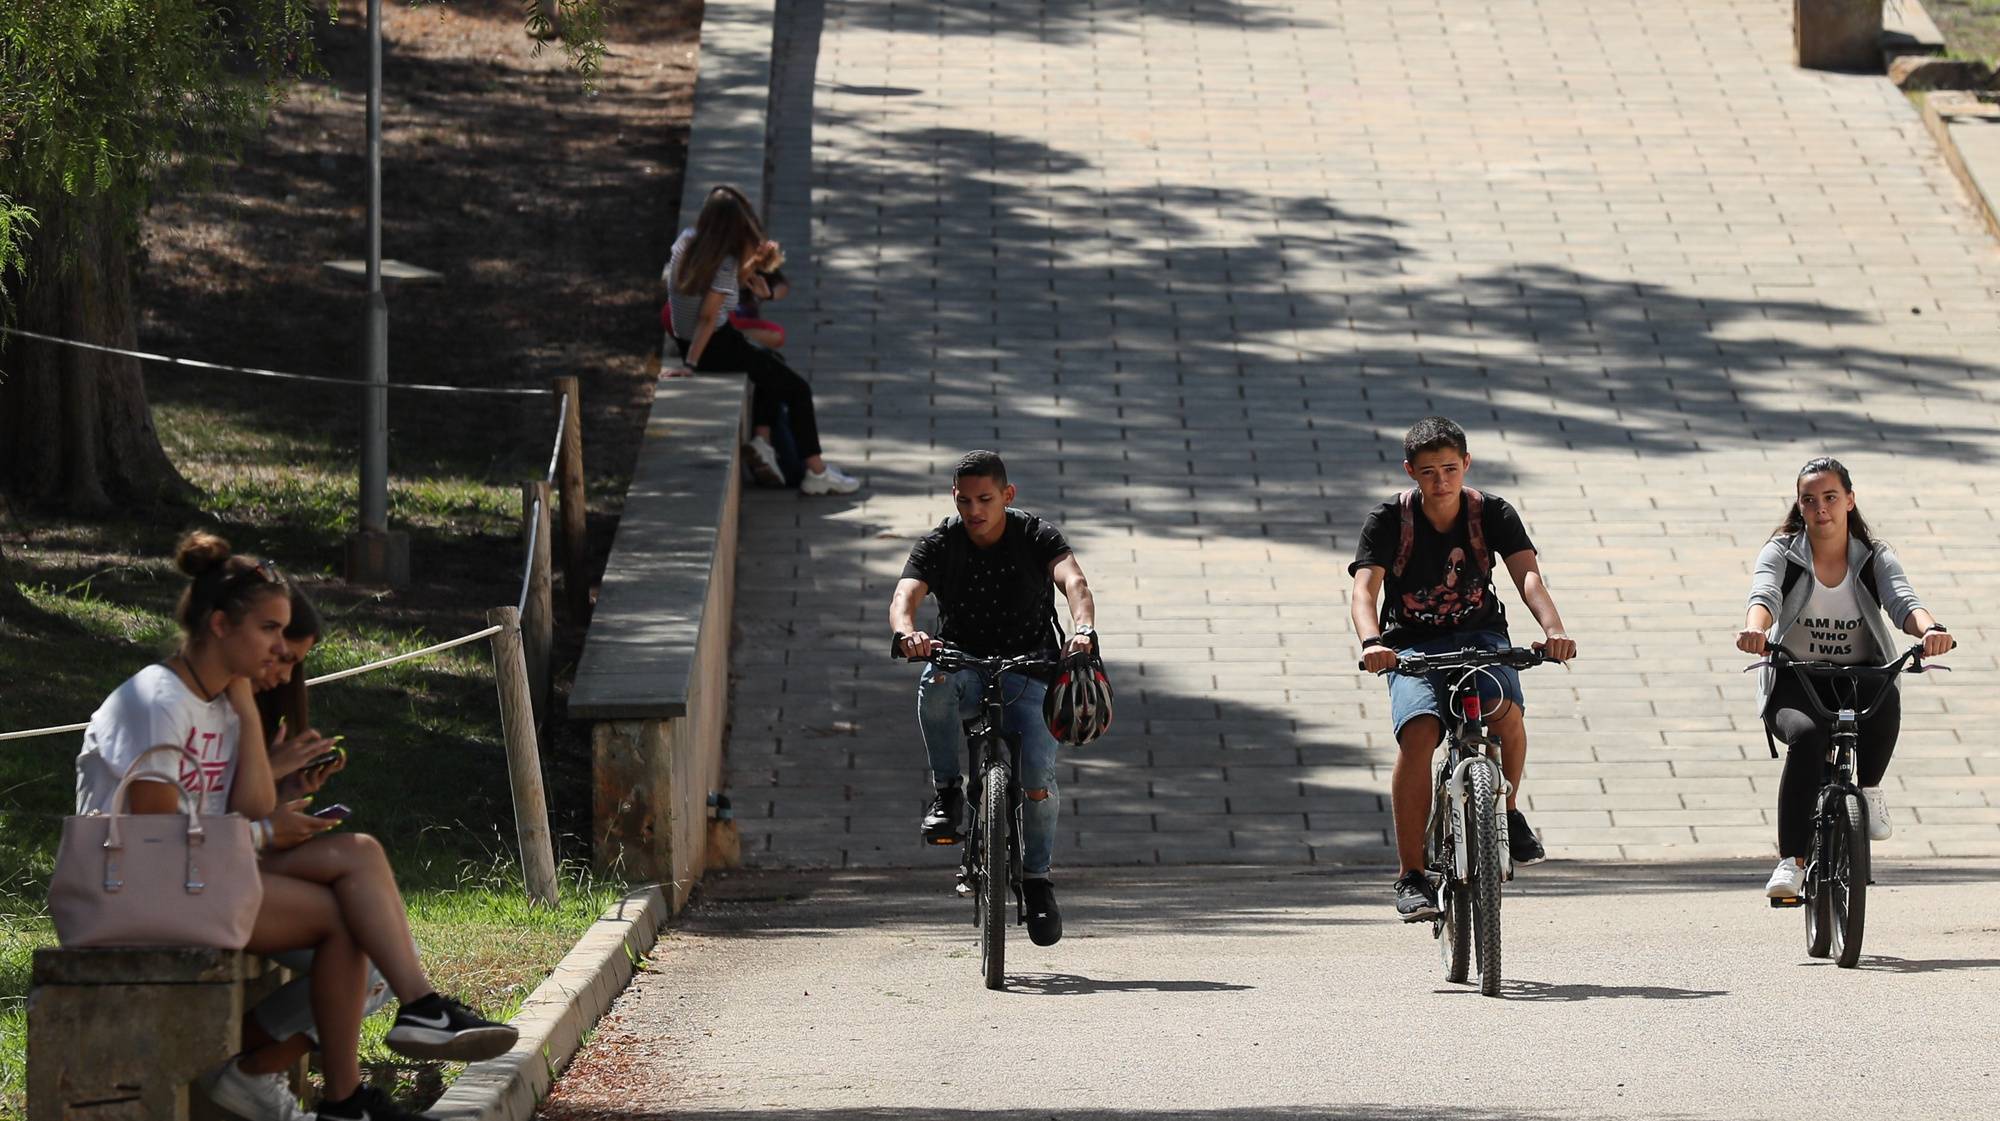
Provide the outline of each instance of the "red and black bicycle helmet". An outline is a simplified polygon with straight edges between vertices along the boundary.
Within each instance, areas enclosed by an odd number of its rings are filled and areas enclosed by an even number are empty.
[[[1072,746],[1088,744],[1103,734],[1110,726],[1113,718],[1113,693],[1101,659],[1095,652],[1074,654],[1066,659],[1045,694],[1043,709],[1045,721],[1051,734],[1058,742]]]

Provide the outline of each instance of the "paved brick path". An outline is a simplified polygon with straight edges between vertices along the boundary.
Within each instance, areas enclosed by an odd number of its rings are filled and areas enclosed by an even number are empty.
[[[939,859],[914,844],[923,783],[910,668],[886,660],[886,602],[912,539],[949,512],[947,464],[973,445],[1004,451],[1027,506],[1063,523],[1090,573],[1120,694],[1115,737],[1069,757],[1059,862],[1385,861],[1386,694],[1354,672],[1344,572],[1364,510],[1398,488],[1399,433],[1424,412],[1452,414],[1472,432],[1475,482],[1513,500],[1526,516],[1584,660],[1531,674],[1531,811],[1558,857],[1697,858],[1770,853],[1775,782],[1732,640],[1752,561],[1804,457],[1832,450],[1852,465],[1867,515],[1900,549],[1925,596],[1968,646],[1956,676],[1913,683],[1891,787],[1897,832],[1883,856],[2000,854],[2000,696],[1994,689],[1995,505],[2000,499],[2000,264],[1908,104],[1883,79],[1798,72],[1788,65],[1789,4],[1777,1],[1308,3],[1004,0],[991,6],[837,1],[794,6],[781,61],[785,113],[772,205],[801,279],[791,351],[815,381],[833,458],[867,477],[861,502],[753,495],[746,514],[731,768],[747,849],[765,865],[883,865]]]

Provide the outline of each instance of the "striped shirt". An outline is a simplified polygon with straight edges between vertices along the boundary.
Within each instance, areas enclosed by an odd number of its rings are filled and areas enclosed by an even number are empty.
[[[663,273],[663,279],[669,286],[674,336],[691,343],[699,326],[700,309],[707,291],[685,294],[673,281],[683,259],[693,244],[695,231],[689,227],[680,234],[673,246],[670,259]],[[738,261],[734,255],[723,258],[706,290],[719,293],[723,296],[716,315],[716,326],[726,324],[729,311],[737,305],[739,297]]]

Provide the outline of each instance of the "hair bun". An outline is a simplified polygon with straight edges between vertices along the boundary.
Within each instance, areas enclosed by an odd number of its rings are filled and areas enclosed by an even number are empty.
[[[178,544],[175,555],[175,564],[180,571],[191,578],[197,578],[224,565],[232,555],[232,548],[227,540],[211,532],[196,530],[185,535]]]

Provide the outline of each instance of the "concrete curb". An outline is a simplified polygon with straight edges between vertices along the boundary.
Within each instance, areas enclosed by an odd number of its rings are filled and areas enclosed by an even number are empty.
[[[1937,143],[1946,163],[1962,184],[1990,234],[2000,240],[2000,114],[1965,114],[1963,124],[1957,121],[1958,114],[1951,111],[1955,105],[1977,104],[1967,102],[1966,95],[1944,92],[1914,95],[1924,124]],[[1982,130],[1976,138],[1966,130]],[[1979,143],[1961,145],[1961,139]]]
[[[631,891],[592,925],[541,985],[531,993],[511,1023],[521,1032],[515,1048],[499,1058],[468,1066],[448,1092],[427,1112],[431,1117],[453,1121],[527,1121],[580,1044],[586,1032],[598,1021],[635,972],[635,964],[650,951],[670,913],[665,895],[656,884]]]

